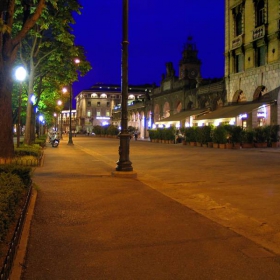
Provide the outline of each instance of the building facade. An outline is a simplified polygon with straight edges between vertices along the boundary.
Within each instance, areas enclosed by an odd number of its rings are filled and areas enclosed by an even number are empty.
[[[268,124],[280,124],[279,108],[280,104],[279,100],[280,72],[280,4],[279,0],[226,0],[225,45],[225,76],[227,92],[227,99],[229,104],[257,102],[263,103],[252,111],[250,115],[244,115],[244,120],[246,123],[246,118],[250,118],[250,122],[253,127]]]
[[[200,69],[201,65],[196,46],[191,37],[188,38],[182,52],[182,56],[178,66],[179,75],[177,77],[172,62],[166,63],[166,73],[162,75],[160,85],[152,87],[140,98],[138,103],[128,107],[129,124],[139,128],[142,138],[148,137],[148,129],[154,126],[174,126],[179,127],[227,124],[239,125],[246,129],[259,126],[280,124],[280,8],[280,0],[225,0],[225,77],[214,79],[203,79]],[[114,107],[112,111],[112,123],[120,125],[121,113],[121,108]]]
[[[91,132],[94,126],[98,125],[102,126],[112,124],[120,126],[120,122],[121,116],[120,112],[122,96],[120,85],[96,84],[89,89],[81,91],[76,97],[76,102],[77,120],[76,131]],[[128,95],[128,103],[129,107],[137,106],[139,104],[143,101],[147,92],[151,90],[151,85],[141,85],[139,86],[129,86]],[[137,128],[140,127],[141,117],[137,114],[129,117],[129,125]],[[115,114],[112,114],[114,110]]]
[[[62,133],[69,133],[70,129],[70,110],[62,110],[60,113],[55,115],[54,118],[54,125],[55,123],[54,129],[55,131],[59,131],[60,135],[62,131]],[[74,109],[72,110],[71,111],[71,122],[72,132],[76,132],[77,121],[76,114],[76,110]]]

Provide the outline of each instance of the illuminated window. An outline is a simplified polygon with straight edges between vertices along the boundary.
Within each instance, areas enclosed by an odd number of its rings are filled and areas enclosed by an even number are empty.
[[[100,117],[101,116],[101,112],[99,111],[97,111],[96,114],[97,117]]]
[[[107,98],[107,95],[104,93],[103,92],[100,96],[100,98]]]
[[[87,111],[87,117],[91,117],[91,111]]]
[[[98,98],[98,95],[96,93],[92,93],[91,96],[93,98]]]
[[[110,117],[110,111],[108,110],[106,110],[106,116],[109,117]]]

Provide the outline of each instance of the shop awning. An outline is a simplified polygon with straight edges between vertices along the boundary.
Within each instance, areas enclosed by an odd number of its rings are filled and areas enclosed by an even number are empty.
[[[199,120],[218,119],[233,118],[238,116],[242,114],[249,113],[261,106],[263,105],[267,106],[267,104],[265,103],[252,103],[248,104],[240,105],[235,105],[224,107],[222,107],[214,111],[210,111],[209,113],[201,115],[194,120]]]
[[[201,110],[193,110],[183,111],[168,117],[163,119],[159,121],[154,122],[156,123],[160,123],[173,122],[182,121],[186,119],[187,117],[199,115],[199,114],[203,113],[203,110],[199,109]]]

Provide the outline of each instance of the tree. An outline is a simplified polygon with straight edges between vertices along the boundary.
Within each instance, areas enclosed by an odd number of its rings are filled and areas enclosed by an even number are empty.
[[[36,97],[36,106],[37,108],[44,95],[48,96],[48,103],[54,107],[61,93],[61,86],[70,84],[77,79],[77,69],[74,63],[74,58],[79,57],[80,63],[79,71],[84,74],[90,69],[90,65],[86,60],[83,48],[74,45],[74,37],[71,33],[72,30],[70,25],[74,23],[73,12],[79,13],[80,6],[77,0],[60,0],[55,7],[50,7],[44,10],[41,17],[21,45],[20,52],[20,58],[22,63],[26,65],[29,73],[28,86],[28,99],[26,117],[26,125],[24,143],[29,145],[33,143],[35,139],[34,107],[31,101],[32,94]]]
[[[14,154],[13,133],[12,128],[13,124],[12,113],[12,85],[13,87],[12,70],[17,56],[17,52],[21,42],[27,35],[28,33],[34,26],[39,19],[45,7],[45,2],[48,0],[40,0],[34,1],[34,7],[31,7],[31,1],[3,0],[0,5],[0,12],[1,16],[0,21],[0,129],[0,163],[10,162]],[[21,12],[23,16],[21,26],[17,32],[13,33],[16,25],[20,23],[14,20],[15,15]],[[49,2],[55,5],[56,0],[48,1]]]

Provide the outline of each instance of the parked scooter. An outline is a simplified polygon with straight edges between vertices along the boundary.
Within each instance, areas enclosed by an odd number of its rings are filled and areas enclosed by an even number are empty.
[[[50,138],[50,142],[53,148],[54,147],[58,147],[60,139],[58,138],[56,134],[53,134]]]
[[[54,139],[50,141],[52,142],[51,143],[52,147],[56,147],[54,148],[58,147],[59,143],[59,139]]]

